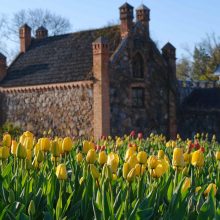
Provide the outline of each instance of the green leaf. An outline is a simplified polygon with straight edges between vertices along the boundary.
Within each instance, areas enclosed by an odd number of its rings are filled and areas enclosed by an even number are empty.
[[[141,219],[147,220],[152,218],[150,217],[152,217],[154,212],[153,208],[147,208],[149,209],[139,210],[137,211],[136,218],[138,220],[143,220]]]
[[[14,161],[11,161],[4,169],[2,173],[2,177],[5,178],[12,170],[12,162]]]

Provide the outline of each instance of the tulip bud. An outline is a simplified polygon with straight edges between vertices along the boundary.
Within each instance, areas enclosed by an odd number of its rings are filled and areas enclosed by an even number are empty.
[[[148,161],[148,167],[151,169],[157,168],[156,167],[158,163],[158,161],[156,157],[155,156],[151,156],[149,157],[147,163]]]
[[[127,176],[128,183],[129,182],[133,182],[135,178],[136,173],[135,168],[132,168],[129,172]]]
[[[182,148],[175,148],[173,152],[173,158],[172,162],[173,166],[178,167],[176,168],[180,167],[183,167],[184,165],[184,161],[183,152]]]
[[[202,188],[203,187],[200,186],[196,187],[195,192],[198,193]]]
[[[216,160],[220,160],[220,151],[217,151],[215,155],[216,156]]]
[[[26,137],[23,133],[23,135],[21,135],[19,139],[19,144],[20,142],[23,146],[24,144],[24,142]]]
[[[147,153],[143,151],[140,151],[137,155],[137,159],[140,164],[145,164],[147,161]]]
[[[56,175],[59,180],[66,180],[67,179],[67,175],[66,166],[65,164],[59,164],[56,169]]]
[[[99,153],[98,160],[98,161],[100,165],[104,165],[107,161],[107,156],[105,152],[106,151],[102,151]]]
[[[2,146],[4,147],[0,147],[0,159],[4,160],[8,158],[10,154],[9,152],[9,148],[6,146]]]
[[[77,163],[81,163],[83,159],[83,156],[81,152],[80,152],[76,155],[76,159]]]
[[[112,175],[112,179],[113,181],[117,180],[117,175],[113,173]]]
[[[70,137],[66,137],[63,139],[62,148],[64,152],[70,152],[71,151],[73,146],[73,142],[71,138]]]
[[[4,146],[10,147],[11,145],[11,140],[12,142],[11,137],[11,135],[9,133],[5,133],[3,136],[3,146]]]
[[[37,155],[36,159],[37,158],[38,163],[41,163],[44,159],[44,155],[42,151],[40,151],[42,150],[38,151]]]
[[[16,155],[17,147],[18,144],[17,143],[14,139],[12,142],[11,149],[11,153],[14,155]]]
[[[20,143],[19,143],[17,147],[16,156],[17,157],[21,159],[25,159],[27,154],[25,147]]]
[[[141,173],[141,164],[136,164],[135,167],[136,176],[139,176]]]
[[[35,208],[35,204],[33,200],[31,200],[28,208],[28,212],[29,216],[34,216],[36,211]]]
[[[164,151],[163,150],[159,150],[158,153],[158,159],[163,159],[164,157]]]
[[[90,149],[87,154],[86,157],[86,159],[87,163],[92,164],[96,161],[96,153],[94,149]]]
[[[123,178],[126,179],[127,179],[127,176],[129,172],[129,167],[128,163],[125,162],[123,165]]]
[[[83,184],[85,180],[84,177],[81,177],[79,181],[80,185],[82,185]]]
[[[41,138],[40,141],[40,149],[45,152],[49,151],[50,149],[50,142],[49,138],[43,137],[45,138]]]
[[[198,150],[194,152],[193,152],[191,161],[192,165],[198,167],[202,167],[204,164],[204,155],[202,151]]]
[[[213,187],[214,195],[216,195],[217,189],[216,184],[212,183],[210,183],[204,192],[204,195],[207,196],[208,196],[208,195],[210,192]]]
[[[188,153],[184,153],[183,155],[185,164],[189,165],[188,164],[190,163],[191,159],[191,155]]]
[[[60,153],[59,149],[59,145],[57,141],[52,141],[51,144],[51,153],[53,156],[54,157],[59,157]]]
[[[97,169],[94,164],[90,164],[90,168],[92,176],[94,179],[98,179],[100,175]]]
[[[190,188],[191,184],[191,181],[189,177],[186,177],[186,178],[182,186],[181,191],[182,193],[186,191]]]
[[[26,137],[32,137],[32,139],[34,135],[32,135],[34,134],[29,131],[26,131],[22,134]]]

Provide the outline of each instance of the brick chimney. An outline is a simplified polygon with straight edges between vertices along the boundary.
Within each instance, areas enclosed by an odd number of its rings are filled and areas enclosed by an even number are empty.
[[[133,11],[133,7],[127,3],[124,4],[119,8],[120,12],[120,17],[121,23],[120,27],[121,31],[121,35],[122,39],[128,35],[132,29],[133,25],[133,17],[134,19]]]
[[[177,90],[176,86],[177,82],[176,75],[176,49],[172,44],[168,42],[162,49],[162,54],[167,64],[168,68],[168,73],[169,91],[168,95],[169,103],[169,134],[172,139],[176,139],[177,131],[177,122],[176,115],[177,97],[176,99],[177,94]]]
[[[48,37],[48,30],[44,27],[43,26],[39,27],[36,31],[36,39],[43,39],[47,37]]]
[[[5,56],[1,53],[0,54],[0,81],[6,76],[7,72],[7,60]]]
[[[26,24],[24,24],[24,25],[20,27],[19,31],[20,43],[20,51],[21,53],[25,53],[28,49],[31,43],[31,28]]]
[[[94,86],[93,88],[94,100],[93,104],[94,110],[94,135],[95,139],[97,139],[104,135],[106,136],[110,134],[110,108],[109,85],[109,54],[108,41],[104,37],[100,37],[95,41],[94,41],[92,45],[93,49],[93,72],[95,80]]]
[[[149,36],[149,29],[150,13],[150,9],[143,4],[139,6],[136,10],[136,20],[141,22],[145,28],[147,33],[147,36]]]

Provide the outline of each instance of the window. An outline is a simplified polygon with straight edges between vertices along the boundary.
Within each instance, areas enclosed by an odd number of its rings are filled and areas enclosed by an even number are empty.
[[[133,59],[133,77],[138,78],[144,78],[144,62],[142,57],[138,52]]]
[[[135,107],[139,108],[144,107],[144,88],[136,87],[137,88],[132,88],[132,106]]]

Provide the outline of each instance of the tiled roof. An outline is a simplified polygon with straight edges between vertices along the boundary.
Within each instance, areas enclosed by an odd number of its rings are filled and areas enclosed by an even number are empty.
[[[19,86],[34,85],[54,83],[59,83],[83,80],[88,80],[92,78],[92,44],[98,37],[103,36],[108,39],[110,51],[114,51],[120,42],[120,32],[118,26],[109,27],[100,29],[85,31],[50,37],[39,40],[33,39],[30,47],[26,53],[20,54],[17,58],[11,65],[8,70],[7,75],[4,80],[0,84],[1,87],[8,87]]]

